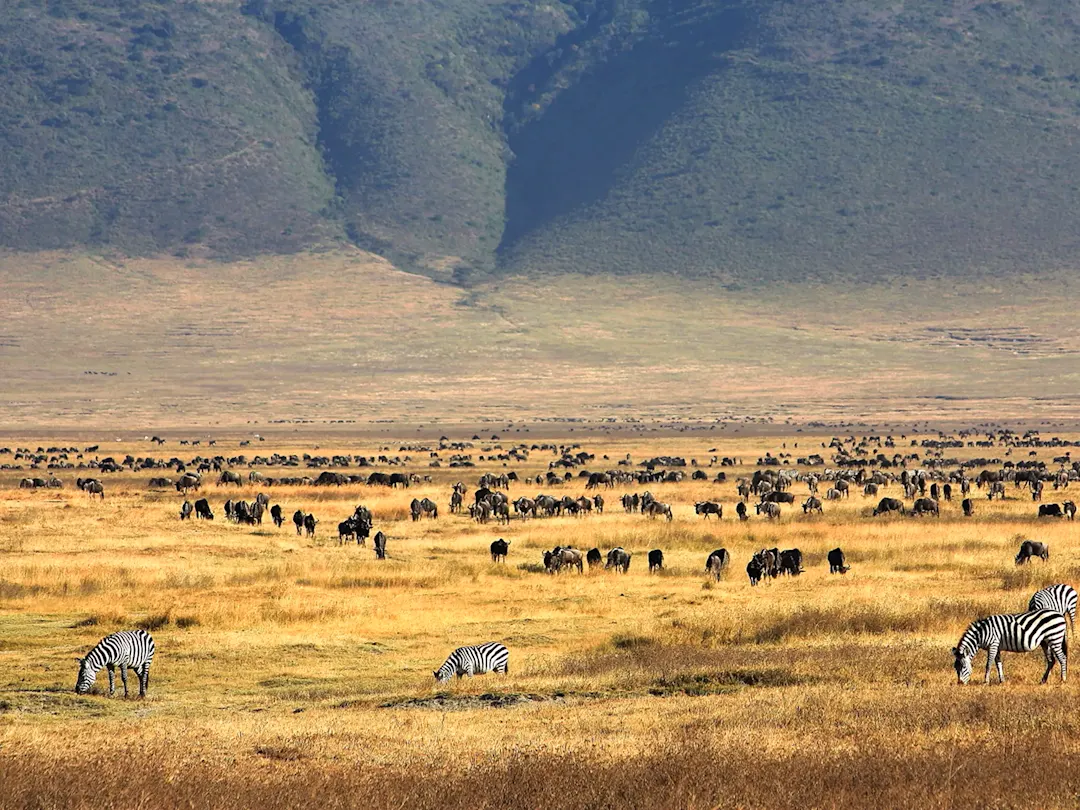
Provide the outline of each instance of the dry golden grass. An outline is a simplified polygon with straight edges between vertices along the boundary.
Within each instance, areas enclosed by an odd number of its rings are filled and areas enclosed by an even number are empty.
[[[225,497],[251,498],[257,489],[205,487],[218,520],[179,522],[177,494],[145,489],[151,473],[106,475],[106,500],[90,501],[70,483],[62,492],[14,489],[23,472],[0,472],[0,804],[4,807],[543,807],[828,807],[1075,806],[1080,729],[1075,680],[1040,688],[1041,655],[1007,655],[1005,687],[955,687],[949,651],[968,622],[986,613],[1022,610],[1032,592],[1047,583],[1080,580],[1080,523],[1036,520],[1030,498],[1010,486],[1006,502],[979,501],[976,519],[962,519],[957,498],[938,519],[870,518],[872,500],[857,494],[812,518],[786,506],[780,523],[734,521],[736,469],[724,485],[692,481],[649,488],[676,508],[672,524],[623,513],[616,499],[627,487],[605,492],[606,515],[479,526],[460,515],[412,524],[406,503],[427,494],[443,506],[456,479],[472,485],[489,464],[469,470],[428,469],[426,454],[413,452],[415,472],[434,475],[433,483],[398,492],[364,487],[268,489],[273,502],[313,512],[322,520],[314,543],[287,526],[237,527],[222,519]],[[150,626],[158,647],[147,701],[103,697],[74,695],[75,659],[109,631]],[[792,439],[657,435],[651,438],[569,437],[597,456],[593,469],[612,467],[616,458],[671,454],[707,460],[709,448],[750,461]],[[436,686],[431,674],[454,646],[499,639],[511,649],[511,673]],[[542,551],[557,544],[605,550],[619,544],[635,553],[630,573],[536,574]],[[400,443],[360,436],[276,438],[242,452],[376,453]],[[750,588],[742,569],[752,552],[764,546],[802,549],[807,573]],[[335,525],[363,501],[389,537],[389,560],[377,562],[371,550],[337,545]],[[110,442],[109,455],[236,454],[236,441],[223,439],[215,449]],[[1020,534],[1050,543],[1050,563],[1012,564]],[[705,555],[720,545],[731,550],[734,564],[718,584],[704,576]],[[704,521],[692,513],[695,499],[722,500],[726,519]],[[845,576],[829,575],[825,553],[839,544],[853,569]],[[487,545],[498,536],[512,541],[507,565],[490,564]],[[522,477],[546,470],[550,455],[535,452],[528,463],[512,466]],[[645,553],[663,548],[668,569],[650,577]],[[5,445],[71,444],[62,438],[5,441]],[[515,485],[514,496],[556,488]],[[557,491],[580,495],[584,484],[576,480]],[[804,452],[821,440],[799,435]]]

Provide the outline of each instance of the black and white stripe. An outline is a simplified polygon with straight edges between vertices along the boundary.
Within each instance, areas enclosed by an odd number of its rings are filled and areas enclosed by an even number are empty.
[[[1029,652],[1041,646],[1048,664],[1041,683],[1046,683],[1055,661],[1059,664],[1062,683],[1067,679],[1067,660],[1066,619],[1062,613],[1051,610],[1038,610],[1020,614],[996,615],[977,620],[963,634],[957,647],[953,648],[955,670],[960,684],[966,684],[971,676],[973,660],[980,649],[987,649],[985,682],[989,684],[991,663],[996,663],[999,682],[1004,682],[1001,652]]]
[[[496,642],[490,642],[479,645],[460,647],[453,651],[443,665],[433,674],[438,682],[447,682],[456,674],[459,678],[466,675],[471,676],[488,672],[507,673],[509,652],[505,646]]]
[[[127,678],[127,667],[132,668],[139,678],[140,697],[145,697],[148,685],[150,667],[155,651],[155,645],[151,636],[143,630],[117,632],[102,639],[87,655],[79,661],[80,665],[76,688],[76,694],[87,694],[92,687],[101,668],[106,667],[108,671],[110,696],[114,694],[114,670],[117,664],[120,668],[125,697],[128,695]]]
[[[1074,630],[1078,599],[1077,591],[1071,586],[1066,584],[1055,584],[1047,587],[1035,593],[1030,600],[1028,607],[1028,611],[1043,610],[1051,610],[1065,615]]]

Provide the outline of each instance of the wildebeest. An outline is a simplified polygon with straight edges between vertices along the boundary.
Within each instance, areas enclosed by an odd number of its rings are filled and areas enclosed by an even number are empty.
[[[271,507],[270,512],[273,521],[276,527],[280,528],[283,523],[283,517],[281,505],[276,504]]]
[[[500,538],[490,544],[490,553],[493,562],[505,561],[507,555],[510,542]]]
[[[313,514],[308,514],[304,516],[303,523],[306,534],[307,537],[314,538],[316,531],[316,527],[319,521],[315,518]]]
[[[102,483],[95,479],[91,479],[84,482],[81,488],[86,492],[91,499],[92,499],[94,495],[98,495],[104,501],[104,491]]]
[[[182,505],[180,511],[180,519],[183,520],[189,519],[194,511],[192,505],[189,501],[185,500]]]
[[[793,576],[797,576],[802,573],[802,555],[800,549],[794,549],[784,550],[780,552],[778,565],[779,573]]]
[[[302,534],[304,523],[305,515],[303,511],[298,509],[293,515],[292,519],[298,536]]]
[[[253,525],[255,521],[254,519],[251,505],[244,501],[238,501],[234,506],[234,519],[239,523],[243,523]]]
[[[945,501],[951,501],[952,493],[952,487],[950,483],[945,483],[942,488],[943,497]]]
[[[780,508],[778,504],[770,501],[757,504],[755,507],[757,514],[764,514],[767,519],[779,519],[781,514]]]
[[[642,505],[642,512],[652,519],[659,515],[664,515],[670,523],[673,519],[672,509],[670,505],[656,501],[652,501],[646,506]]]
[[[1077,508],[1074,502],[1070,501],[1064,501],[1062,504],[1062,509],[1070,520],[1074,520],[1077,510]]]
[[[598,514],[603,514],[605,503],[604,499],[601,495],[597,495],[593,497],[592,502],[594,508]]]
[[[823,514],[823,508],[821,500],[811,495],[802,505],[804,515],[815,511],[820,514]]]
[[[1044,543],[1029,540],[1025,540],[1021,545],[1018,553],[1015,559],[1015,564],[1020,565],[1026,563],[1033,557],[1039,557],[1044,561],[1048,561],[1049,555],[1048,545]]]
[[[920,498],[914,501],[912,508],[912,516],[921,516],[925,514],[932,514],[939,517],[939,506],[937,501],[931,498]]]
[[[550,564],[549,570],[552,574],[561,571],[563,567],[576,567],[580,573],[583,573],[584,565],[584,555],[576,549],[572,548],[556,547],[552,552],[549,560]]]
[[[716,580],[720,579],[724,568],[729,564],[730,556],[726,549],[722,548],[714,551],[708,556],[705,568],[706,572],[711,573]]]
[[[1000,499],[1004,499],[1006,495],[1005,483],[1001,481],[995,481],[990,483],[988,491],[988,499],[991,500],[997,495]]]
[[[173,483],[172,479],[165,477],[153,477],[149,480],[148,487],[151,489],[166,489],[174,484]]]
[[[407,489],[410,485],[410,480],[407,474],[401,473],[394,473],[389,476],[389,486],[396,489],[399,485]]]
[[[840,499],[841,495],[840,491],[834,488],[829,488],[826,493],[826,500],[836,500]]]
[[[382,560],[386,558],[386,543],[387,539],[385,535],[381,530],[374,535],[373,543],[376,559]]]
[[[769,503],[785,503],[792,504],[795,500],[795,496],[793,493],[779,490],[774,490],[765,494],[762,499],[762,502]]]
[[[233,484],[239,487],[243,486],[243,478],[237,473],[226,470],[221,472],[218,482],[218,485],[224,485]]]
[[[461,492],[455,489],[452,493],[449,505],[451,513],[457,513],[461,511],[463,507],[463,496]]]
[[[882,498],[879,502],[878,506],[873,510],[873,515],[877,516],[881,514],[886,514],[890,512],[898,512],[902,515],[906,514],[905,508],[903,502],[894,498]]]
[[[845,555],[843,551],[838,547],[828,552],[827,557],[830,567],[830,573],[835,573],[846,574],[849,568],[846,564]]]
[[[211,510],[208,500],[204,498],[202,499],[198,499],[194,504],[194,509],[196,517],[202,519],[213,520],[214,516]]]
[[[760,581],[764,573],[764,569],[760,561],[755,557],[750,560],[746,566],[746,570],[752,586],[756,586]]]
[[[754,555],[761,567],[764,574],[774,578],[778,576],[779,572],[779,551],[776,547],[772,549],[762,549]]]
[[[877,496],[879,489],[878,484],[874,483],[868,483],[864,485],[863,492],[864,490],[864,496]]]
[[[188,490],[198,490],[201,486],[201,481],[200,477],[193,473],[185,473],[176,482],[175,487],[177,491],[186,494]]]
[[[587,552],[586,560],[590,568],[591,569],[602,564],[603,558],[599,549],[594,547]]]
[[[1065,516],[1060,505],[1056,503],[1049,504],[1040,504],[1038,507],[1038,517],[1050,517],[1061,518]]]
[[[339,538],[339,543],[346,542],[356,539],[356,532],[357,526],[352,516],[343,521],[339,522],[338,526]]]
[[[649,573],[663,569],[663,564],[664,558],[662,550],[656,549],[649,551],[648,557]]]
[[[703,515],[706,521],[709,515],[716,515],[717,519],[722,519],[722,505],[715,502],[704,501],[695,503],[695,513],[699,515]]]
[[[612,548],[608,553],[605,569],[613,568],[616,572],[627,573],[630,565],[632,555],[628,553],[621,547]]]
[[[746,506],[745,502],[740,501],[736,505],[736,510],[739,520],[744,521],[748,519]]]
[[[973,516],[974,512],[974,501],[970,498],[964,498],[961,503],[964,516],[969,517]]]

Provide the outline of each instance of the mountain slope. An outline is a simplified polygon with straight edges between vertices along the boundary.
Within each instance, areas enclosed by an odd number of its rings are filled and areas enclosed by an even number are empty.
[[[200,252],[223,256],[286,251],[350,241],[413,271],[462,282],[506,272],[668,273],[715,278],[734,286],[808,277],[867,280],[903,275],[978,275],[1070,265],[1077,246],[1070,229],[1079,202],[1080,2],[945,2],[722,0],[445,0],[408,3],[352,0],[49,0],[15,0],[0,25],[0,245],[21,249],[110,245],[131,253]]]

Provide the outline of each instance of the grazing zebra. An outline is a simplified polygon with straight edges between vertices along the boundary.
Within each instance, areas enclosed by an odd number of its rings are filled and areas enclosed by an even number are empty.
[[[1077,608],[1078,596],[1074,588],[1066,584],[1058,584],[1044,588],[1033,595],[1028,606],[1028,611],[1045,610],[1051,610],[1065,615],[1069,620],[1070,625],[1075,629],[1075,620]]]
[[[454,650],[442,666],[434,672],[435,680],[441,683],[449,681],[455,674],[459,677],[494,672],[508,673],[508,662],[509,652],[505,646],[496,642],[488,642],[480,645],[460,647]]]
[[[963,634],[957,647],[953,647],[954,665],[959,684],[966,684],[971,676],[973,660],[979,649],[987,649],[987,662],[984,681],[989,685],[991,664],[995,662],[1000,684],[1004,682],[1001,652],[1030,652],[1041,645],[1048,664],[1041,683],[1046,683],[1055,661],[1059,664],[1061,679],[1064,683],[1067,675],[1067,659],[1066,620],[1063,614],[1049,610],[1038,610],[1026,613],[989,616],[975,621]]]
[[[127,668],[131,667],[139,677],[140,697],[145,697],[148,685],[150,667],[155,651],[155,645],[151,636],[143,629],[132,631],[121,631],[105,637],[83,658],[78,660],[80,665],[76,688],[76,693],[82,695],[88,693],[94,684],[98,671],[104,666],[108,670],[110,696],[114,695],[114,667],[119,664],[125,697],[128,697]]]

